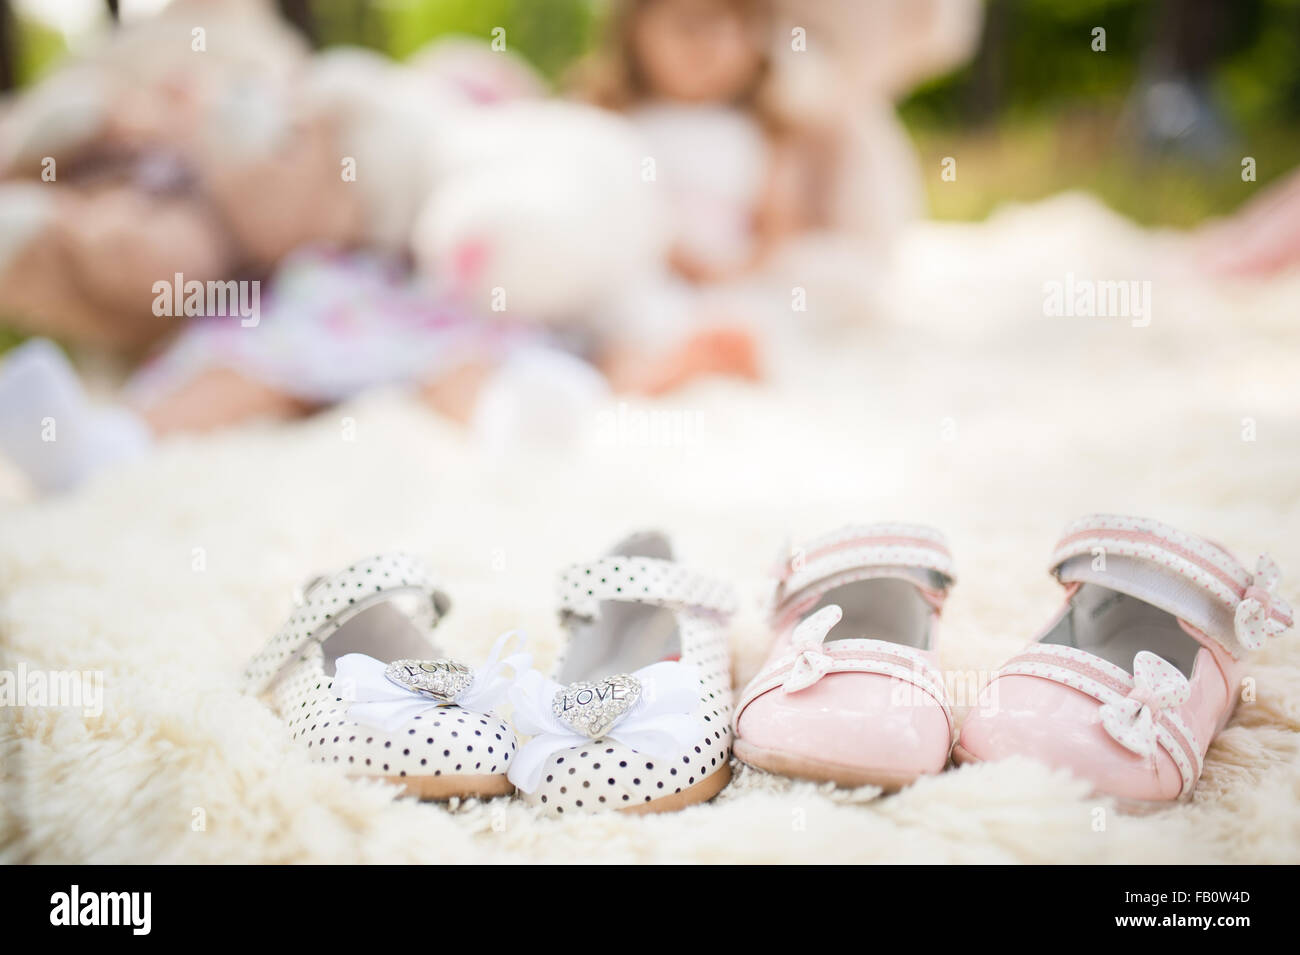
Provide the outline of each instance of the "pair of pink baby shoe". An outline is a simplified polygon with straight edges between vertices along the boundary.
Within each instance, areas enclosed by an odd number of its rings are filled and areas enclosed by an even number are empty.
[[[1135,805],[1159,804],[1191,796],[1207,750],[1234,710],[1248,654],[1292,626],[1291,608],[1277,595],[1278,568],[1263,556],[1252,573],[1222,547],[1154,520],[1093,514],[1069,525],[1051,558],[1051,570],[1065,588],[1065,602],[1036,639],[993,674],[966,719],[955,745],[950,689],[937,661],[939,616],[954,578],[953,560],[941,532],[905,523],[846,527],[795,550],[779,575],[771,620],[776,636],[768,661],[742,693],[735,710],[735,754],[748,765],[799,778],[896,790],[949,764],[1025,755],[1092,781],[1096,791]]]

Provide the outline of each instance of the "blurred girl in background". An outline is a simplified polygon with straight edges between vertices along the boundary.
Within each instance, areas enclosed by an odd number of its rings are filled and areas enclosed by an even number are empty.
[[[607,44],[577,77],[577,94],[599,105],[625,113],[644,131],[657,166],[656,176],[666,187],[675,240],[671,264],[687,280],[704,282],[735,278],[760,266],[784,237],[828,224],[828,185],[837,147],[833,135],[784,112],[773,88],[771,53],[775,32],[775,11],[770,0],[623,0],[613,12]]]

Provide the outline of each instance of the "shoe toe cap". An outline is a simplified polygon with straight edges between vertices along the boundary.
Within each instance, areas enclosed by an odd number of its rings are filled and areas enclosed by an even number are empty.
[[[1093,783],[1097,791],[1122,798],[1147,801],[1176,799],[1182,789],[1182,778],[1172,758],[1160,747],[1152,758],[1136,754],[1117,743],[1101,726],[1098,702],[1086,694],[1062,684],[1032,676],[1007,675],[986,687],[963,725],[960,737],[960,747],[979,760],[995,760],[1015,755],[1028,757],[1053,767],[1062,768]]]
[[[875,673],[831,673],[809,688],[788,694],[779,687],[762,695],[747,705],[738,722],[738,737],[751,747],[860,771],[906,776],[938,772],[946,765],[951,743],[951,726],[943,707],[930,695],[910,684]]]
[[[681,753],[665,757],[639,752],[621,742],[604,738],[555,752],[546,759],[538,785],[531,791],[519,790],[523,801],[549,814],[641,808],[651,806],[659,800],[699,793],[698,786],[709,788],[708,779],[719,785],[727,779],[716,775],[729,769],[730,734],[722,724],[716,728],[711,724],[702,724],[700,740]]]

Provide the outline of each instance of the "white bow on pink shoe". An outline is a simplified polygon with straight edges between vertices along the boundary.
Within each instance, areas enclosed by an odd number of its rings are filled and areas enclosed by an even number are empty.
[[[1261,556],[1253,574],[1220,544],[1149,518],[1095,513],[1070,522],[1052,554],[1051,572],[1066,587],[1065,605],[1027,647],[1007,661],[992,677],[962,729],[953,759],[964,763],[1019,755],[1071,771],[1125,806],[1148,808],[1191,797],[1203,770],[1208,749],[1236,705],[1250,652],[1292,626],[1291,609],[1277,593],[1279,573],[1274,561]]]
[[[1106,704],[1100,708],[1100,718],[1103,726],[1109,735],[1131,752],[1148,757],[1153,756],[1158,746],[1157,719],[1161,712],[1182,705],[1190,699],[1191,689],[1189,680],[1172,665],[1154,653],[1142,651],[1135,656],[1133,664],[1134,686],[1127,696]]]
[[[1260,555],[1251,583],[1235,610],[1234,629],[1238,640],[1249,650],[1261,649],[1268,638],[1279,636],[1288,630],[1293,623],[1291,606],[1276,593],[1280,578],[1280,569],[1269,555]]]
[[[811,687],[832,670],[836,659],[823,649],[825,639],[831,630],[842,620],[843,612],[838,605],[829,605],[801,622],[792,633],[791,645],[796,654],[792,667],[782,685],[783,692],[789,694]]]

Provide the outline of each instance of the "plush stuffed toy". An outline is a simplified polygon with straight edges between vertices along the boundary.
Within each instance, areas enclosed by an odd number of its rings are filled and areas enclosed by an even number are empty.
[[[0,269],[0,317],[33,331],[73,341],[131,349],[144,346],[169,330],[172,321],[152,314],[153,282],[182,273],[188,280],[228,279],[235,270],[265,263],[265,258],[245,250],[238,217],[227,214],[247,200],[230,180],[212,176],[213,157],[261,151],[283,125],[280,114],[269,119],[307,53],[298,38],[258,3],[181,0],[155,18],[127,27],[6,105],[0,121]]]
[[[325,122],[332,131],[336,175],[341,161],[347,168],[347,180],[356,184],[364,219],[360,240],[369,247],[394,252],[407,252],[417,214],[436,187],[446,157],[471,135],[476,116],[501,103],[540,98],[547,92],[543,80],[522,60],[511,53],[491,51],[485,44],[464,38],[435,39],[401,65],[374,51],[347,47],[327,50],[312,58],[301,88],[301,114]]]
[[[337,48],[310,57],[299,39],[260,1],[180,0],[154,18],[122,28],[88,56],[69,64],[6,106],[0,125],[0,317],[27,330],[81,343],[139,350],[174,328],[174,320],[152,315],[153,282],[182,274],[186,281],[267,276],[289,253],[307,244],[406,253],[416,213],[435,186],[434,144],[457,138],[462,117],[499,102],[543,95],[542,79],[517,57],[465,39],[437,41],[401,65],[369,50]]]
[[[551,100],[525,100],[462,112],[455,133],[436,147],[436,184],[417,221],[411,241],[417,262],[432,275],[444,279],[458,299],[484,311],[507,311],[527,320],[580,332],[594,332],[616,309],[619,299],[640,286],[663,258],[666,246],[654,183],[644,177],[645,145],[624,118],[588,106]]]

